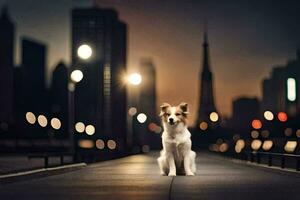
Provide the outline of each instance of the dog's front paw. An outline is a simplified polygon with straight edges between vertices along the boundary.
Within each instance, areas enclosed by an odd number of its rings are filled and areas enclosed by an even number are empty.
[[[187,174],[186,172],[186,176],[194,176],[196,175],[192,172],[188,172]]]
[[[176,176],[176,173],[169,173],[168,176]]]

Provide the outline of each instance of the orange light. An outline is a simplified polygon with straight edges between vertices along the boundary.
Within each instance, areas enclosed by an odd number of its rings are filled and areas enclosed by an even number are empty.
[[[150,131],[155,132],[157,128],[157,125],[156,124],[152,122],[152,123],[149,124],[148,127]]]
[[[279,121],[284,122],[286,122],[288,118],[287,114],[284,112],[279,112],[277,116]]]
[[[255,129],[260,129],[262,126],[262,124],[260,120],[256,119],[255,118],[252,122],[252,127]]]

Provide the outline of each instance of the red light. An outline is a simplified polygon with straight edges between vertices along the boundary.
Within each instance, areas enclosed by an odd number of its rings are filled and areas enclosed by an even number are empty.
[[[279,112],[277,116],[279,121],[284,122],[286,122],[288,118],[287,114],[284,112]]]
[[[154,132],[156,130],[157,126],[155,123],[150,123],[148,126],[149,130]]]
[[[256,119],[255,118],[252,122],[252,127],[255,129],[260,129],[262,126],[262,124],[260,120]]]

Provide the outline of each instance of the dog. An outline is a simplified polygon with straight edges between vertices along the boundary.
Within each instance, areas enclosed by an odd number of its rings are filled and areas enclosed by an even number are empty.
[[[160,170],[161,175],[175,176],[178,174],[184,174],[187,176],[194,176],[196,172],[196,166],[195,162],[196,154],[195,152],[191,150],[192,143],[190,139],[191,135],[187,128],[188,103],[182,103],[177,106],[172,106],[167,103],[165,103],[160,106],[161,109],[160,116],[162,120],[163,128],[164,130],[162,134],[162,144],[163,148],[160,153],[160,157],[157,159]]]

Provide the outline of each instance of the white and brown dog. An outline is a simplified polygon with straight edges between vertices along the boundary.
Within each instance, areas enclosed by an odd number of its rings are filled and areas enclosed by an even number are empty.
[[[160,172],[162,175],[175,176],[177,171],[177,175],[183,173],[188,176],[192,176],[195,175],[196,169],[195,161],[196,153],[191,150],[192,143],[190,139],[191,135],[187,128],[187,123],[188,107],[187,103],[182,103],[177,106],[172,106],[166,103],[161,106],[161,110],[160,117],[161,115],[164,130],[162,136],[162,141],[163,149],[160,153],[160,156],[157,160],[160,168]]]

